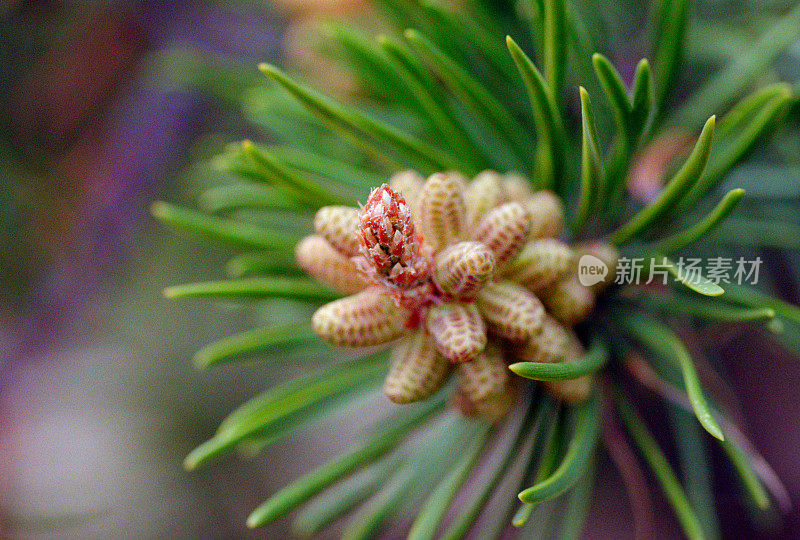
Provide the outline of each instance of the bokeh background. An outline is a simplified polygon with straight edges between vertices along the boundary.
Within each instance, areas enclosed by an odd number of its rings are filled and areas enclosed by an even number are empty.
[[[205,161],[228,140],[265,137],[246,124],[238,95],[259,80],[255,66],[260,61],[288,62],[330,91],[358,96],[354,82],[308,50],[310,22],[317,16],[296,0],[273,2],[174,1],[90,2],[8,0],[0,4],[0,538],[285,537],[285,521],[255,533],[243,527],[247,513],[285,481],[321,459],[320,455],[347,443],[347,429],[301,435],[251,460],[227,459],[189,475],[180,468],[185,453],[210,434],[226,412],[271,383],[285,378],[291,367],[248,362],[199,373],[191,367],[190,358],[200,345],[254,324],[258,313],[198,302],[174,303],[160,298],[163,285],[218,276],[227,252],[160,229],[146,210],[153,199],[190,202],[214,174]],[[787,485],[797,506],[800,502],[800,408],[796,407],[800,378],[797,360],[758,331],[747,327],[718,332],[719,369],[736,390],[745,428]],[[691,88],[707,69],[736,55],[773,18],[797,2],[707,1],[695,3],[687,56],[693,67],[682,83]],[[779,522],[762,516],[752,524],[723,456],[714,454],[714,475],[723,532],[731,536],[800,537],[800,514],[796,509]],[[587,533],[592,538],[616,537],[630,528],[630,514],[620,480],[603,462]],[[762,248],[785,300],[797,303],[798,257]],[[754,157],[795,167],[794,185],[800,185],[800,132],[795,112],[777,144],[779,154]],[[636,30],[636,2],[608,2],[608,33],[618,33],[621,46]],[[324,16],[348,19],[371,29],[377,24],[365,1],[326,1]],[[800,44],[797,40],[778,60],[766,78],[800,82]],[[658,524],[664,537],[679,535],[669,512],[660,499]],[[639,52],[622,48],[615,61],[633,66]]]

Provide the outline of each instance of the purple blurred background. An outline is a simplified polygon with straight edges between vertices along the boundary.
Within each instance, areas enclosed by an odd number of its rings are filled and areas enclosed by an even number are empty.
[[[4,93],[8,148],[33,175],[21,189],[21,194],[34,200],[24,202],[24,220],[34,261],[17,261],[32,274],[20,293],[21,299],[4,332],[3,357],[15,359],[34,352],[57,334],[82,321],[110,273],[137,239],[149,202],[168,187],[194,139],[203,131],[214,128],[219,105],[213,98],[180,84],[180,73],[160,73],[156,57],[160,52],[187,49],[211,57],[224,57],[252,65],[277,55],[281,25],[265,11],[227,8],[221,3],[154,1],[87,4],[56,2],[23,2],[9,8],[4,25],[10,34],[28,32],[13,39],[45,41],[44,46],[24,43],[8,50],[3,69],[9,72]]]
[[[223,254],[189,240],[170,238],[149,218],[148,205],[158,197],[182,198],[174,183],[186,166],[200,134],[240,124],[237,105],[196,88],[190,71],[171,57],[221,59],[250,68],[255,80],[257,63],[277,57],[284,23],[258,3],[164,1],[128,2],[6,1],[0,8],[1,91],[0,199],[3,203],[0,318],[0,535],[103,537],[119,532],[131,537],[245,535],[244,519],[267,475],[261,462],[248,481],[227,482],[221,471],[189,476],[180,469],[181,456],[229,410],[274,378],[251,366],[205,382],[188,365],[194,345],[182,338],[187,329],[210,340],[234,329],[230,316],[204,317],[161,301],[160,288],[167,282],[218,271]],[[241,379],[258,381],[227,393],[220,387]]]

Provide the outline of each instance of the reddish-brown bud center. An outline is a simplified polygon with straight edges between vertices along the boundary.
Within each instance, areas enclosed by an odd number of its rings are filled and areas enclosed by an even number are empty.
[[[415,285],[428,278],[427,264],[421,264],[421,240],[417,235],[410,209],[404,197],[390,188],[386,183],[380,187],[373,189],[359,216],[359,239],[363,256],[379,277],[384,278],[394,285],[406,287]]]

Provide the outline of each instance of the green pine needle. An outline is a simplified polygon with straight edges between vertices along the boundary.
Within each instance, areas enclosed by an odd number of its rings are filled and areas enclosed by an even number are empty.
[[[498,99],[479,81],[472,76],[468,71],[458,64],[425,36],[416,30],[410,29],[403,34],[429,66],[448,86],[451,90],[467,107],[502,139],[514,153],[518,161],[517,166],[530,171],[529,150],[533,144],[528,132]]]
[[[723,221],[736,207],[744,196],[744,190],[740,189],[736,189],[727,193],[714,209],[700,221],[693,226],[672,236],[662,240],[655,246],[655,250],[662,253],[669,254],[682,250],[706,236]]]
[[[597,372],[608,362],[609,356],[608,348],[601,338],[595,336],[592,340],[589,348],[585,355],[578,359],[567,363],[556,364],[552,363],[522,362],[511,364],[508,368],[519,376],[535,380],[563,380],[572,379]]]
[[[691,125],[709,111],[719,110],[734,100],[759,74],[763,73],[779,54],[794,42],[800,34],[800,6],[796,6],[763,33],[754,43],[750,44],[744,54],[738,55],[732,63],[721,70],[688,100],[675,114],[676,122],[682,125]]]
[[[544,0],[544,23],[543,27],[544,37],[543,41],[544,55],[544,75],[549,87],[550,93],[557,104],[563,99],[563,91],[567,60],[567,41],[566,37],[567,29],[566,0]]]
[[[554,498],[572,487],[580,478],[587,465],[598,439],[600,424],[600,405],[597,397],[590,397],[587,402],[575,407],[574,412],[576,423],[573,436],[566,454],[561,463],[552,475],[529,488],[519,493],[519,498],[522,502],[529,503],[541,502]]]
[[[182,208],[163,202],[156,202],[151,205],[151,212],[154,217],[172,228],[190,233],[201,238],[237,247],[252,249],[262,249],[293,250],[300,237],[284,231],[275,231],[246,222],[225,219]]]
[[[230,336],[205,346],[194,355],[194,363],[197,368],[202,369],[243,356],[260,352],[282,350],[298,347],[315,342],[319,343],[319,339],[311,329],[310,324],[306,322],[301,322],[279,327],[272,327],[258,328]]]
[[[678,519],[686,535],[691,539],[701,539],[705,537],[702,527],[695,511],[692,507],[675,473],[642,420],[631,406],[618,394],[614,400],[621,418],[628,432],[633,439],[662,488]]]
[[[477,436],[472,439],[461,455],[460,461],[453,467],[442,481],[427,499],[420,509],[408,535],[408,540],[420,540],[433,539],[449,505],[472,470],[477,460],[480,456],[492,432],[489,426],[485,426],[480,431]]]
[[[282,489],[252,512],[247,520],[247,527],[254,528],[263,526],[282,516],[337,480],[367,463],[373,462],[390,450],[407,435],[409,431],[440,409],[444,402],[444,397],[430,399],[419,405],[411,407],[402,415],[373,433],[364,442],[357,444],[353,450],[313,470]]]
[[[593,111],[589,95],[585,88],[579,87],[582,116],[582,143],[581,166],[581,182],[580,197],[576,214],[573,220],[572,230],[574,235],[578,234],[586,223],[591,213],[594,208],[602,207],[602,199],[606,190],[603,165],[598,144]]]
[[[563,540],[578,540],[581,536],[584,526],[593,492],[595,477],[596,466],[593,460],[587,467],[583,477],[571,493],[567,505],[563,518],[563,526],[560,537]]]
[[[243,140],[242,149],[245,155],[250,159],[257,170],[272,182],[278,188],[285,192],[287,196],[305,199],[310,204],[320,206],[326,204],[347,204],[350,200],[337,195],[319,183],[311,180],[285,166],[271,153],[257,147],[250,140]]]
[[[674,87],[683,58],[683,52],[684,40],[690,8],[690,0],[662,0],[657,3],[658,8],[655,12],[655,33],[653,37],[654,49],[654,67],[655,109],[658,117],[662,117],[667,113],[666,105]],[[704,113],[715,110],[705,108]]]
[[[689,191],[679,205],[678,210],[691,208],[694,204],[723,178],[755,145],[769,130],[776,120],[784,114],[792,103],[797,99],[787,85],[775,85],[757,92],[745,99],[724,117],[721,123],[719,138],[712,149],[708,165],[701,178]]]
[[[703,394],[701,384],[699,380],[692,360],[688,352],[674,333],[665,326],[639,314],[620,314],[616,319],[634,338],[656,354],[674,360],[680,367],[683,374],[685,387],[697,419],[710,434],[721,441],[725,439],[722,430],[712,414]]]
[[[528,56],[511,37],[507,36],[506,40],[508,48],[515,62],[527,89],[536,121],[537,138],[540,142],[538,167],[537,172],[539,189],[554,189],[561,194],[565,188],[562,176],[567,144],[565,130],[555,100],[544,78]]]
[[[524,452],[525,442],[531,438],[537,439],[538,426],[551,420],[547,414],[545,405],[533,402],[513,427],[511,441],[504,451],[496,460],[470,499],[463,505],[455,519],[440,537],[447,540],[454,540],[462,538],[466,535],[487,502],[491,497],[520,452]]]
[[[308,421],[310,412],[313,419],[326,415],[332,405],[355,390],[367,386],[375,386],[386,371],[386,363],[369,358],[349,364],[349,366],[303,380],[294,381],[265,394],[231,414],[212,438],[196,448],[185,457],[184,466],[187,470],[192,470],[251,437],[268,435],[272,437],[284,434],[293,429],[298,421]]]
[[[287,275],[300,274],[301,270],[297,266],[293,253],[281,252],[276,252],[253,252],[245,253],[232,257],[226,265],[227,274],[231,277],[238,278],[249,276],[256,274],[274,274]]]
[[[674,293],[668,296],[651,295],[635,297],[635,302],[650,309],[671,314],[681,314],[705,320],[728,322],[761,321],[772,321],[777,314],[773,308],[755,308],[741,307],[693,295]]]
[[[251,183],[234,183],[211,188],[203,192],[198,199],[198,203],[201,208],[212,213],[222,213],[237,210],[250,209],[297,210],[304,206],[273,187]]]
[[[705,277],[701,272],[690,271],[686,268],[682,268],[667,257],[661,256],[660,263],[666,267],[667,271],[675,277],[678,282],[684,285],[693,291],[706,296],[719,296],[724,293],[724,289],[714,282]],[[654,263],[658,258],[653,259]]]
[[[565,415],[556,410],[554,417],[549,423],[543,422],[536,441],[538,445],[537,451],[533,457],[539,461],[535,464],[533,460],[528,468],[532,470],[536,464],[536,472],[533,480],[538,483],[545,479],[554,471],[558,458],[562,451],[562,436],[565,429],[564,422]],[[511,519],[512,525],[517,528],[525,527],[538,503],[523,502]]]
[[[295,82],[277,67],[267,64],[260,64],[259,69],[268,77],[275,81],[283,87],[322,121],[384,163],[395,169],[402,168],[394,156],[377,143],[388,145],[397,149],[404,155],[407,166],[415,166],[423,170],[432,171],[458,168],[458,162],[451,156],[394,127],[376,120],[351,108],[338,104],[314,91],[300,85]]]
[[[293,522],[292,531],[296,536],[303,538],[311,538],[340,517],[375,493],[397,469],[399,461],[394,455],[382,461],[355,474],[335,486],[324,491],[304,507]]]
[[[456,415],[448,415],[433,432],[426,436],[419,449],[408,458],[407,466],[400,469],[393,480],[378,493],[352,518],[348,527],[342,537],[347,540],[367,540],[374,537],[381,525],[408,500],[414,501],[432,488],[442,475],[454,458],[453,454],[439,451],[438,444],[450,449],[462,441],[482,437],[478,434],[485,430],[487,426],[481,426],[472,421]]]
[[[643,232],[672,208],[683,198],[700,178],[708,160],[714,133],[715,123],[715,116],[711,116],[707,121],[692,152],[682,167],[666,185],[658,199],[639,212],[626,223],[610,236],[610,241],[616,245],[621,245],[637,235]]]
[[[632,112],[632,105],[625,85],[621,77],[609,60],[599,53],[595,53],[592,58],[595,72],[611,108],[617,125],[617,129],[620,135],[621,140],[629,147],[632,136],[629,132],[629,117]]]
[[[261,299],[277,297],[313,301],[329,301],[340,297],[341,295],[305,277],[253,277],[222,281],[217,281],[177,285],[166,288],[163,292],[164,297],[172,299],[199,298],[197,297]]]

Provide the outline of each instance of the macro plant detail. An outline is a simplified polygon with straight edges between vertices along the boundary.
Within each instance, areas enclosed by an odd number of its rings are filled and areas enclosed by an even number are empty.
[[[341,455],[309,472],[270,497],[248,517],[248,527],[263,526],[302,506],[294,522],[297,534],[310,537],[348,513],[345,538],[374,537],[399,514],[411,538],[497,537],[508,526],[554,526],[567,538],[579,535],[592,490],[595,455],[602,444],[631,492],[637,537],[653,535],[642,465],[648,466],[688,538],[713,537],[719,533],[708,472],[707,441],[721,445],[747,496],[760,508],[790,504],[781,482],[735,422],[714,369],[695,339],[707,321],[761,324],[771,333],[800,323],[800,310],[748,286],[716,280],[685,268],[682,255],[694,252],[716,257],[715,231],[744,199],[743,189],[719,190],[720,181],[770,133],[797,102],[792,86],[778,82],[752,90],[751,82],[800,25],[800,7],[790,11],[761,37],[749,60],[727,66],[679,104],[675,97],[688,14],[687,1],[667,0],[651,9],[652,60],[640,60],[628,85],[587,31],[592,9],[565,1],[467,2],[466,15],[436,2],[379,2],[397,32],[370,39],[343,25],[329,28],[336,51],[370,96],[370,106],[331,99],[300,83],[272,64],[259,66],[269,84],[247,92],[244,108],[252,121],[286,143],[233,145],[213,163],[231,182],[207,190],[199,199],[205,213],[156,202],[152,213],[169,226],[252,251],[234,257],[227,266],[232,279],[169,287],[168,298],[268,299],[264,311],[276,322],[285,310],[293,317],[207,345],[194,358],[200,368],[259,353],[275,360],[300,355],[314,360],[297,378],[267,390],[229,415],[214,435],[185,458],[190,470],[236,447],[252,452],[332,416],[340,421],[367,406],[377,390],[398,404]],[[679,474],[631,398],[642,389],[665,401],[678,448]],[[625,265],[638,260],[641,280],[619,280]],[[489,504],[495,489],[507,496]]]
[[[322,207],[314,218],[316,233],[297,244],[297,263],[312,277],[330,288],[356,294],[321,306],[312,317],[312,327],[319,336],[337,347],[374,347],[401,339],[391,352],[392,365],[383,387],[390,401],[407,404],[432,396],[445,382],[454,364],[459,378],[459,408],[467,414],[477,414],[492,422],[504,417],[513,403],[514,390],[505,359],[515,358],[542,363],[575,362],[585,351],[570,327],[586,319],[594,305],[594,292],[580,283],[574,273],[577,262],[571,248],[553,237],[562,231],[563,207],[553,192],[525,190],[529,183],[515,174],[507,178],[493,171],[483,171],[470,182],[458,173],[435,173],[426,180],[413,171],[402,171],[371,193],[362,209],[338,206]],[[585,401],[591,389],[586,376],[569,381],[549,382],[546,386],[560,399],[574,403]],[[616,266],[616,249],[608,245],[598,247],[610,267]],[[360,277],[360,288],[353,289],[353,276]],[[355,255],[354,236],[359,238],[359,253]]]

